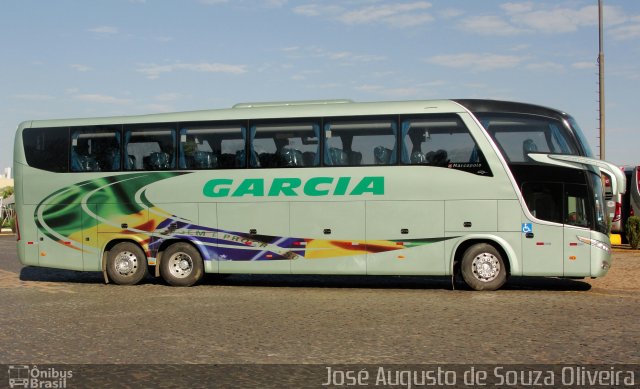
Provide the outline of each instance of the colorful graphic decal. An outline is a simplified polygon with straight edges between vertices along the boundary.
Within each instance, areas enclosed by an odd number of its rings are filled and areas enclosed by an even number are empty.
[[[93,253],[99,253],[97,242],[83,243],[83,237],[102,232],[135,235],[150,258],[154,258],[165,239],[183,239],[191,241],[199,247],[204,260],[239,261],[316,259],[379,253],[405,249],[442,241],[450,238],[440,238],[409,240],[355,241],[314,239],[260,235],[214,228],[194,224],[189,220],[173,215],[153,204],[147,199],[146,192],[150,185],[159,181],[189,173],[185,172],[160,172],[116,175],[82,182],[53,193],[37,206],[34,216],[39,230],[49,238],[67,247]]]

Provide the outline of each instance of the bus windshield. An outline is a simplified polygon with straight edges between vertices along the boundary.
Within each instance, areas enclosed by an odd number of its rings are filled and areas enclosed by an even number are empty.
[[[503,114],[478,114],[478,118],[498,146],[509,163],[529,163],[533,162],[526,154],[531,153],[544,153],[574,155],[580,155],[576,142],[562,122],[552,118],[529,115]]]
[[[587,140],[578,124],[573,117],[569,116],[568,121],[573,131],[581,144],[586,156],[590,158],[594,158],[594,155],[591,149]]]

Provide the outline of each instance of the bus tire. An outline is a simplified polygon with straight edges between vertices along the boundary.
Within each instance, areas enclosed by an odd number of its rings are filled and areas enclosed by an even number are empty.
[[[107,255],[106,271],[109,279],[115,283],[121,285],[134,285],[140,282],[147,274],[147,259],[142,249],[136,244],[129,242],[120,242],[110,249]]]
[[[486,243],[480,243],[471,246],[464,252],[461,265],[461,273],[466,284],[471,288],[475,290],[498,290],[506,281],[507,271],[502,256],[494,246]]]
[[[164,251],[160,265],[160,274],[166,282],[173,286],[190,286],[196,283],[202,278],[204,271],[204,267],[201,255],[197,249],[188,243],[183,242],[179,242],[171,245]]]

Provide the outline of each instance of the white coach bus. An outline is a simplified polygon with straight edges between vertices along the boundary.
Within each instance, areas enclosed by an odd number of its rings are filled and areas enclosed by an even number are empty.
[[[510,276],[601,277],[612,265],[600,171],[610,174],[613,193],[625,191],[625,176],[616,166],[594,159],[585,138],[572,117],[561,111],[527,104],[486,100],[452,100],[358,103],[343,100],[276,103],[239,104],[230,109],[136,116],[59,120],[29,121],[20,124],[15,139],[14,159],[19,259],[26,265],[103,272],[106,283],[136,284],[151,270],[172,285],[187,286],[195,283],[206,273],[338,274],[383,275],[460,275],[473,290],[495,290]]]

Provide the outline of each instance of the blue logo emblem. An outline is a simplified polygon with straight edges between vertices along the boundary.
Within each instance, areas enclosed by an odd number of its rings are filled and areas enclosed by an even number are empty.
[[[528,233],[532,232],[532,223],[522,223],[522,233]]]

